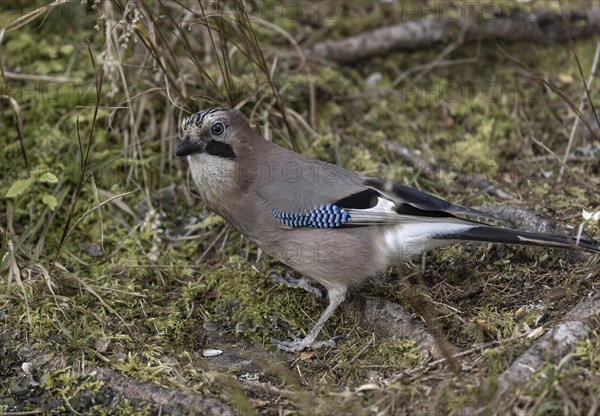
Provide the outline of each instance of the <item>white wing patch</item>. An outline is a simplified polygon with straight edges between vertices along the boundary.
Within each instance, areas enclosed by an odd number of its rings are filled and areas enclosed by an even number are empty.
[[[346,209],[350,216],[349,225],[405,224],[424,223],[440,225],[446,223],[450,224],[454,223],[463,224],[466,222],[459,218],[431,216],[433,217],[407,214],[400,214],[395,211],[397,204],[393,201],[383,196],[379,196],[376,206],[366,209]]]
[[[386,229],[384,233],[385,248],[389,259],[407,260],[412,257],[435,248],[451,244],[453,243],[450,235],[473,228],[478,225],[472,225],[463,223],[441,222],[438,217],[437,222],[422,222],[420,218],[412,219],[416,222],[410,223],[400,224],[392,228]],[[448,235],[449,239],[435,239],[435,237],[443,236]]]
[[[378,197],[378,201],[375,207],[364,209],[346,209],[350,216],[350,224],[361,225],[367,224],[384,223],[391,224],[399,222],[398,217],[399,215],[394,211],[395,203],[388,199],[382,197]]]

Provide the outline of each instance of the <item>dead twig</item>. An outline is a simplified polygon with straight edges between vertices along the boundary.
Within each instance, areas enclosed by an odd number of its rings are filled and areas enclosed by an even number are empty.
[[[0,95],[0,98],[8,100],[10,104],[13,113],[16,120],[17,134],[19,140],[21,152],[22,154],[26,170],[29,175],[30,170],[28,158],[24,141],[24,137],[23,122],[21,108],[17,101],[13,98],[7,95]]]
[[[589,90],[588,86],[592,85],[598,67],[598,63],[600,59],[600,38],[596,45],[596,49],[587,83],[584,82],[584,91],[578,109],[581,114],[587,102],[593,103],[592,102],[589,96]],[[569,157],[571,147],[573,143],[576,131],[580,121],[580,117],[575,117],[570,133],[566,149],[562,161],[558,177],[556,182],[561,182],[565,167]],[[599,126],[598,117],[595,111],[593,111]]]

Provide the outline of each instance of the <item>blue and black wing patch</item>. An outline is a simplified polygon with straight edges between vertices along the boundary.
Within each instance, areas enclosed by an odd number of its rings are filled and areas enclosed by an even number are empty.
[[[350,217],[349,213],[345,209],[333,204],[328,204],[311,210],[299,213],[290,213],[274,208],[270,208],[270,214],[285,226],[294,228],[301,227],[307,227],[324,229],[331,228],[336,228],[341,226],[349,221]]]

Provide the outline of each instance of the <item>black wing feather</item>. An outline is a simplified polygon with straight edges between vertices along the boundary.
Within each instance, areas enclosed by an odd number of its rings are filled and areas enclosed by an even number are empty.
[[[451,217],[458,215],[490,219],[496,221],[501,221],[492,215],[477,210],[459,205],[434,196],[411,187],[379,179],[366,179],[365,185],[377,190],[394,201],[398,203],[397,212],[415,215],[439,217]]]

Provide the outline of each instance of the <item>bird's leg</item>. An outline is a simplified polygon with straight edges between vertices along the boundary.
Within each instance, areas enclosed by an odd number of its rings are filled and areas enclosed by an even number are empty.
[[[293,274],[293,272],[288,271],[285,276],[281,276],[277,274],[273,274],[269,277],[275,282],[286,286],[295,289],[299,288],[313,294],[319,298],[323,298],[323,291],[318,287],[314,286],[310,280],[303,276],[297,279]]]
[[[316,342],[317,337],[325,324],[339,305],[344,301],[347,293],[347,287],[336,287],[328,289],[329,304],[316,323],[306,336],[305,338],[292,341],[280,341],[277,345],[279,349],[290,352],[299,352],[307,348],[316,349],[325,346],[329,346],[330,347],[335,345],[335,339]]]

